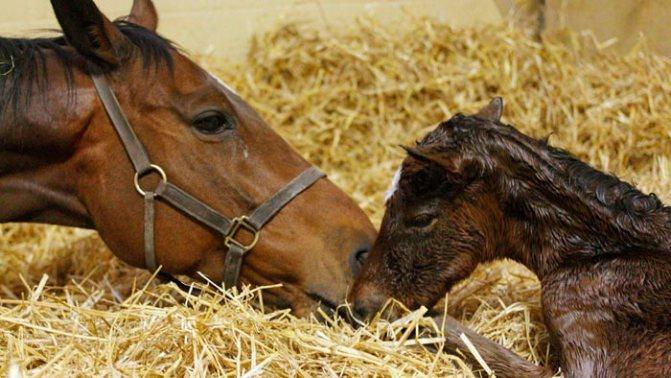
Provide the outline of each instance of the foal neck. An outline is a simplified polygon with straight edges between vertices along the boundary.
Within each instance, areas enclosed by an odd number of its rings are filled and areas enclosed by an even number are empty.
[[[509,226],[507,244],[512,252],[508,256],[524,264],[541,277],[563,266],[578,264],[592,264],[626,254],[630,257],[654,254],[666,259],[671,257],[671,211],[653,196],[643,194],[630,185],[602,172],[598,171],[558,150],[550,150],[547,155],[558,155],[561,160],[543,162],[552,166],[539,167],[531,174],[524,170],[511,170],[522,174],[502,177],[498,187]]]

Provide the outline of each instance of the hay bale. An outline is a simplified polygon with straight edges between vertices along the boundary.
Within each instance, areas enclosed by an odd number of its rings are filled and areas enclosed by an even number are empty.
[[[353,196],[377,223],[383,215],[382,194],[403,154],[395,145],[412,142],[457,111],[472,112],[497,94],[506,100],[504,120],[537,137],[552,135],[551,143],[566,148],[600,168],[611,171],[668,200],[671,121],[671,63],[665,59],[639,52],[617,57],[584,36],[572,35],[562,44],[550,41],[538,42],[525,33],[505,26],[460,30],[423,20],[414,20],[398,29],[384,28],[365,19],[338,38],[291,24],[256,40],[246,63],[237,66],[203,57],[204,63],[222,76],[307,158],[326,170],[332,179]],[[35,375],[156,375],[197,376],[209,374],[284,376],[360,376],[453,375],[474,376],[480,368],[467,366],[458,356],[430,351],[425,344],[441,344],[433,323],[416,312],[392,324],[381,322],[355,330],[337,320],[326,326],[311,319],[296,319],[285,311],[263,311],[262,289],[225,294],[211,288],[200,298],[188,298],[169,285],[148,284],[149,275],[115,260],[94,234],[70,229],[21,225],[1,225],[0,236],[0,374],[20,371]],[[541,321],[538,282],[529,272],[514,263],[504,262],[483,267],[448,295],[448,312],[474,329],[533,361],[545,363],[549,358],[547,333]],[[405,328],[422,327],[418,337],[410,337]]]

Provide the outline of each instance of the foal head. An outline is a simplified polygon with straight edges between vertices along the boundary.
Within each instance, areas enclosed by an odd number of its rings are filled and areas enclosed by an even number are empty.
[[[152,160],[166,171],[168,180],[229,218],[248,214],[310,165],[272,130],[248,104],[222,82],[196,64],[169,42],[154,33],[159,19],[151,0],[135,0],[132,13],[126,21],[110,22],[90,0],[51,0],[65,37],[16,47],[18,60],[21,48],[37,50],[35,69],[44,68],[34,81],[18,77],[6,79],[26,88],[31,87],[34,98],[28,107],[4,117],[16,126],[0,126],[11,131],[0,147],[40,158],[26,160],[26,173],[47,197],[37,208],[26,202],[23,207],[25,214],[14,219],[95,227],[113,252],[126,262],[141,268],[144,264],[142,229],[143,210],[142,199],[134,190],[132,166],[96,93],[89,74],[92,70],[105,73],[125,113]],[[332,304],[342,301],[375,232],[367,218],[351,199],[325,178],[312,186],[280,212],[263,230],[258,244],[245,258],[241,274],[241,283],[258,285],[285,284],[281,287],[265,293],[268,302],[293,307],[300,315],[312,309],[319,301]],[[156,259],[166,272],[197,277],[200,271],[217,283],[222,280],[225,250],[220,237],[206,227],[166,204],[160,202],[155,210]],[[149,177],[141,184],[148,189],[156,185],[156,178]],[[15,71],[17,75],[31,63],[18,61]],[[46,78],[50,81],[46,87],[37,85]]]
[[[412,308],[422,305],[432,305],[455,283],[468,275],[491,246],[488,242],[489,233],[497,233],[492,227],[501,214],[486,177],[488,167],[474,157],[481,152],[475,138],[475,124],[488,120],[497,120],[500,116],[502,104],[500,99],[496,99],[475,117],[455,116],[419,141],[416,147],[404,147],[408,155],[397,172],[387,195],[387,208],[376,243],[350,295],[359,314],[371,315],[389,298],[394,297]]]
[[[497,258],[509,257],[523,263],[541,277],[566,262],[574,264],[604,254],[634,248],[652,250],[669,250],[669,212],[654,195],[646,195],[613,176],[600,172],[541,140],[535,140],[500,122],[503,102],[497,98],[475,116],[457,115],[423,138],[415,147],[407,148],[408,156],[403,163],[390,193],[379,236],[371,254],[350,294],[358,313],[372,314],[390,297],[395,297],[410,307],[431,306],[457,282],[468,276],[479,263]]]

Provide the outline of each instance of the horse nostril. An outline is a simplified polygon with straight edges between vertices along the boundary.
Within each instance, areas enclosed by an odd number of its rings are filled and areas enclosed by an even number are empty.
[[[370,246],[367,244],[361,246],[351,253],[349,257],[349,262],[351,270],[354,276],[358,276],[361,267],[365,261],[369,254],[370,250]]]

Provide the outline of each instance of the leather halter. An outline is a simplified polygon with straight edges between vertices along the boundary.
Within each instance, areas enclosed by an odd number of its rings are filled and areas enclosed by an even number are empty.
[[[155,199],[161,199],[212,229],[221,235],[226,249],[224,273],[224,287],[229,288],[237,285],[244,255],[252,249],[258,241],[261,229],[286,205],[325,175],[315,167],[308,168],[248,215],[229,219],[207,205],[168,181],[166,173],[160,166],[153,164],[122,110],[114,93],[103,75],[91,74],[92,78],[99,96],[131,162],[135,171],[134,181],[137,192],[144,197],[144,238],[145,264],[147,269],[154,271],[158,268],[155,252],[154,235]],[[140,178],[151,173],[158,173],[161,177],[161,181],[153,191],[141,189],[139,182]],[[251,242],[245,243],[236,239],[236,235],[243,230],[253,235]],[[162,274],[184,288],[180,281],[166,273]]]

